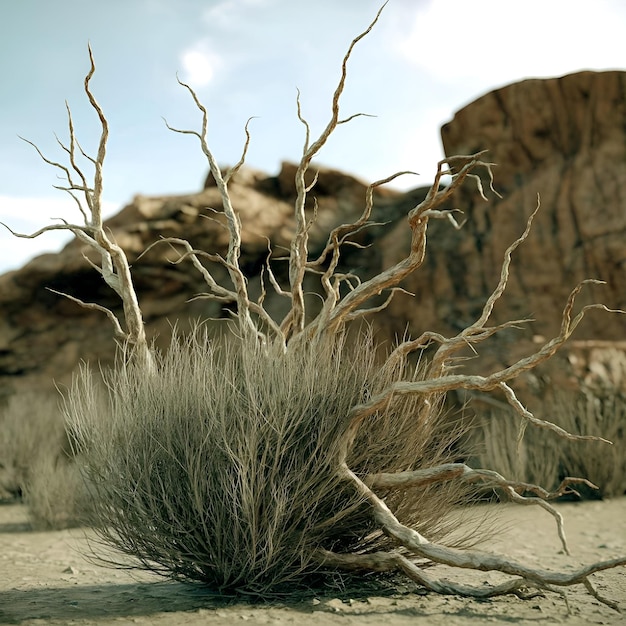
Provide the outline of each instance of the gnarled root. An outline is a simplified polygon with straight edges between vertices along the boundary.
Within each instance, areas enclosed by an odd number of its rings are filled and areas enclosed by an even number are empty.
[[[613,609],[619,611],[616,603],[600,595],[591,583],[589,576],[594,573],[626,564],[626,555],[609,560],[593,563],[570,572],[554,572],[530,567],[503,556],[476,550],[460,550],[433,543],[416,531],[400,523],[396,517],[381,498],[375,494],[369,486],[345,465],[341,469],[346,480],[350,481],[371,505],[374,517],[384,533],[396,541],[399,549],[387,552],[383,551],[366,554],[340,554],[325,550],[319,550],[316,555],[319,564],[346,570],[366,570],[380,572],[399,571],[427,589],[436,593],[481,598],[512,594],[524,599],[536,596],[543,591],[549,591],[565,597],[560,588],[580,584],[596,599]],[[541,498],[528,499],[518,495],[513,484],[494,472],[472,469],[462,464],[448,464],[420,472],[405,472],[404,476],[396,475],[396,481],[404,479],[404,484],[431,483],[437,480],[446,480],[456,476],[470,480],[484,479],[509,489],[517,495],[516,502],[530,503],[541,502],[557,519],[561,540],[565,544],[561,515]],[[499,584],[478,587],[436,578],[427,574],[415,561],[420,559],[432,563],[445,565],[456,568],[498,572],[512,576],[509,580]],[[392,475],[368,476],[367,483],[378,486],[388,486]],[[562,491],[567,485],[563,485],[553,494],[544,493],[541,497],[549,497]]]

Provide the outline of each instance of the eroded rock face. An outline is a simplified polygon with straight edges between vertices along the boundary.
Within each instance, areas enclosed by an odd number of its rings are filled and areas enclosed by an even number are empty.
[[[572,288],[584,278],[600,278],[608,284],[584,289],[577,307],[598,300],[613,308],[626,308],[626,72],[584,72],[557,79],[524,81],[489,93],[459,111],[441,131],[447,155],[490,150],[485,158],[497,163],[495,185],[504,198],[491,195],[488,204],[468,185],[449,204],[463,210],[468,223],[458,232],[446,221],[431,221],[425,265],[402,285],[416,297],[399,294],[377,325],[381,340],[401,336],[408,325],[414,335],[428,329],[450,335],[474,322],[498,280],[505,248],[521,234],[540,193],[542,206],[527,242],[515,252],[508,290],[494,309],[493,322],[532,317],[535,321],[520,331],[508,331],[479,351],[490,367],[510,364],[559,331],[561,311]],[[85,310],[45,289],[52,288],[120,311],[118,299],[84,260],[82,244],[74,240],[60,254],[40,256],[19,270],[0,277],[0,389],[5,393],[34,386],[45,388],[54,379],[66,383],[79,360],[110,362],[114,354],[111,325],[101,312]],[[157,198],[138,196],[107,224],[128,253],[149,335],[166,339],[176,321],[184,328],[192,319],[225,318],[227,314],[218,303],[206,299],[187,301],[207,288],[191,265],[171,266],[176,255],[163,243],[138,259],[138,255],[161,236],[183,237],[198,249],[225,254],[227,242],[218,190],[209,176],[201,193]],[[271,239],[275,257],[283,256],[293,231],[294,165],[286,163],[277,177],[244,168],[232,181],[231,196],[243,222],[242,267],[250,278],[251,297],[259,296],[258,278]],[[376,192],[373,220],[389,224],[360,234],[360,244],[374,244],[365,251],[347,247],[343,266],[367,278],[405,257],[409,244],[409,232],[404,215],[424,197],[424,188],[403,194],[381,189]],[[331,227],[356,219],[363,210],[366,184],[345,174],[322,168],[314,192],[318,205],[318,223],[310,231],[311,255],[322,249]],[[576,340],[624,341],[626,317],[592,311],[576,333]],[[269,290],[265,305],[278,320],[287,310],[288,302]],[[272,267],[282,285],[287,286],[287,263],[275,260]],[[223,267],[213,267],[215,279],[229,284]],[[567,366],[566,354],[551,370]]]
[[[578,301],[580,305],[601,301],[613,308],[626,308],[626,72],[584,72],[553,79],[528,80],[493,91],[464,107],[441,129],[446,155],[469,154],[488,149],[485,159],[494,162],[495,186],[503,199],[488,193],[489,203],[482,201],[476,191],[466,184],[451,204],[463,210],[468,221],[458,233],[445,224],[432,224],[427,269],[407,280],[407,288],[427,304],[427,312],[398,299],[391,311],[395,325],[408,318],[416,332],[431,324],[443,333],[466,326],[478,316],[486,296],[498,281],[505,248],[523,232],[528,217],[541,197],[541,207],[527,241],[515,252],[508,290],[494,311],[494,321],[530,317],[534,319],[526,331],[504,335],[494,349],[500,363],[510,362],[529,348],[532,337],[550,337],[559,332],[560,313],[572,288],[580,281],[589,278],[605,280],[607,285],[585,287]],[[623,340],[626,336],[626,317],[592,311],[576,332],[576,339]],[[389,236],[390,242],[404,236],[401,227]]]
[[[626,90],[626,72],[583,72],[555,79],[526,81],[492,92],[461,111],[442,130],[443,143],[448,154],[480,146],[489,150],[489,158],[497,163],[497,186],[504,198],[493,202],[490,221],[486,216],[487,205],[465,197],[463,201],[471,202],[468,212],[480,229],[473,238],[488,237],[496,254],[522,229],[523,222],[536,203],[537,193],[541,200],[541,208],[528,241],[519,252],[512,290],[526,298],[528,312],[538,319],[546,319],[555,308],[560,309],[569,290],[580,280],[593,277],[607,282],[606,286],[590,290],[597,299],[617,308],[626,308]],[[625,318],[619,316],[591,315],[584,331],[598,339],[622,339],[626,326]],[[557,327],[554,321],[539,329],[544,333]]]

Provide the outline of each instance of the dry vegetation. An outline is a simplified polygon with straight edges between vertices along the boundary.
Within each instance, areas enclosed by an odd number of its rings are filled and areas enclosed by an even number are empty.
[[[60,528],[77,525],[80,515],[79,508],[84,505],[84,485],[77,465],[74,461],[66,435],[63,416],[59,407],[59,395],[54,393],[35,394],[12,396],[0,411],[0,501],[22,498],[28,503],[32,524],[39,528]]]
[[[31,478],[33,459],[46,457],[52,462],[59,458],[66,442],[63,419],[58,406],[58,397],[53,394],[31,394],[22,397],[12,396],[0,410],[0,498],[9,499],[22,496]]]
[[[202,328],[184,339],[176,335],[166,355],[155,355],[155,373],[150,377],[130,360],[105,374],[106,394],[87,368],[77,377],[68,401],[69,426],[79,452],[88,459],[85,466],[95,505],[90,521],[109,545],[139,560],[147,568],[167,576],[198,581],[219,589],[272,590],[303,580],[303,573],[317,570],[316,550],[323,549],[349,553],[392,548],[391,542],[374,523],[364,498],[346,481],[337,480],[336,467],[351,408],[385,389],[395,378],[419,379],[420,371],[387,371],[377,368],[370,336],[355,345],[313,343],[285,353],[280,345],[261,346],[255,337],[210,342]],[[349,453],[348,462],[360,475],[413,467],[431,468],[452,460],[453,431],[439,420],[415,422],[418,415],[433,414],[418,396],[404,396],[389,404],[358,436]],[[445,514],[452,505],[468,495],[469,488],[451,482],[443,487],[418,490],[391,487],[385,490],[400,520],[440,538],[453,529]]]
[[[198,139],[221,195],[230,242],[227,256],[195,250],[184,240],[167,240],[206,280],[208,296],[234,307],[231,339],[223,343],[210,341],[200,329],[188,338],[175,337],[168,352],[160,354],[148,344],[126,256],[103,228],[100,202],[109,125],[89,86],[95,70],[90,50],[91,68],[85,80],[85,91],[103,129],[96,158],[86,156],[76,141],[69,108],[70,143],[63,146],[69,166],[43,158],[60,171],[85,223],[46,226],[29,238],[53,229],[68,229],[102,256],[98,271],[124,302],[124,320],[95,303],[79,303],[106,312],[125,348],[116,369],[105,373],[105,390],[93,381],[87,367],[80,370],[66,399],[65,414],[94,497],[93,525],[104,542],[133,557],[137,565],[176,578],[199,580],[222,589],[269,594],[280,583],[328,570],[398,571],[433,591],[479,597],[580,584],[599,598],[588,577],[596,571],[625,564],[626,555],[563,573],[539,570],[500,556],[452,546],[445,542],[445,513],[469,485],[496,486],[516,502],[538,505],[554,515],[563,545],[568,550],[559,515],[546,501],[569,490],[568,480],[549,493],[535,486],[511,482],[492,470],[473,469],[448,457],[457,434],[447,430],[440,408],[444,395],[459,389],[502,393],[516,415],[522,434],[526,426],[556,433],[566,440],[599,439],[576,434],[533,415],[521,404],[509,382],[551,357],[568,339],[590,307],[575,313],[575,300],[584,283],[575,287],[563,308],[560,333],[533,353],[507,368],[485,376],[463,374],[459,353],[524,320],[490,326],[492,308],[505,291],[512,254],[528,235],[535,211],[529,216],[527,228],[505,253],[500,279],[475,322],[451,338],[428,332],[403,341],[380,362],[375,361],[376,347],[366,333],[351,347],[344,341],[348,327],[385,309],[375,298],[383,293],[391,299],[405,277],[423,264],[429,220],[443,219],[458,227],[454,214],[441,206],[464,182],[474,182],[484,197],[478,174],[491,178],[491,167],[482,154],[448,157],[438,164],[436,179],[425,200],[406,215],[412,241],[404,259],[366,282],[338,270],[342,247],[369,223],[374,188],[398,177],[399,172],[369,186],[361,218],[330,231],[327,246],[318,258],[310,258],[307,244],[312,215],[305,213],[305,200],[316,188],[305,184],[305,172],[337,126],[356,117],[340,118],[339,106],[352,50],[377,22],[380,12],[370,27],[353,41],[344,59],[328,125],[314,141],[297,104],[306,139],[296,176],[295,229],[289,254],[289,285],[278,285],[268,258],[261,299],[250,300],[247,278],[239,266],[241,223],[228,193],[228,181],[244,162],[249,135],[239,164],[222,173],[207,143],[208,114],[191,87],[185,85],[202,117],[201,131],[175,130]],[[473,587],[437,577],[422,566],[431,562],[507,574],[505,583]],[[317,316],[307,315],[303,284],[307,274],[319,277],[324,302]],[[274,289],[291,304],[284,319],[273,319],[262,306],[266,288]],[[218,285],[210,272],[216,263],[228,269],[230,285]],[[79,161],[84,156],[96,171],[90,183]],[[410,366],[411,358],[431,347],[418,370]],[[444,175],[452,176],[449,187],[438,186]]]
[[[579,484],[576,489],[582,497],[597,498],[623,496],[626,492],[626,394],[622,390],[604,386],[591,388],[583,386],[577,391],[552,390],[545,399],[543,404],[545,413],[558,425],[569,432],[580,433],[600,433],[614,444],[609,446],[601,442],[564,441],[555,434],[529,429],[520,444],[517,439],[519,428],[517,416],[505,405],[498,409],[492,409],[487,416],[481,419],[476,445],[482,452],[476,456],[479,465],[490,467],[515,480],[541,485],[552,490],[567,476],[583,476],[592,484]]]

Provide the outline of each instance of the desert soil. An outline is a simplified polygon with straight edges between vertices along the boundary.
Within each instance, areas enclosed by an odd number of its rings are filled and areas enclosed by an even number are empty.
[[[486,624],[546,625],[559,624],[625,624],[626,617],[602,604],[586,593],[582,585],[567,589],[567,602],[554,592],[527,600],[509,596],[480,601],[427,593],[410,585],[395,584],[390,590],[376,592],[376,588],[366,581],[364,588],[303,598],[298,601],[265,603],[224,600],[191,586],[161,580],[146,573],[100,567],[82,557],[88,543],[88,534],[79,529],[42,532],[31,530],[26,509],[21,505],[0,505],[0,624],[101,626],[107,624],[173,626],[223,626],[242,623],[270,625],[290,624],[308,626],[408,625],[451,626]],[[626,554],[626,497],[602,502],[562,503],[557,507],[564,516],[572,557],[561,553],[553,518],[537,507],[517,507],[513,505],[482,505],[480,513],[499,516],[506,529],[499,532],[484,549],[501,552],[527,564],[566,571],[582,564]],[[600,593],[615,600],[626,613],[626,568],[622,567],[593,575],[593,582]],[[429,573],[468,583],[479,584],[499,579],[491,573],[457,572],[439,567]]]

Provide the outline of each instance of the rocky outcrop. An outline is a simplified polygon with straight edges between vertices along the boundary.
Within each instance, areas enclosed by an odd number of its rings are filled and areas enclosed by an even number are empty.
[[[466,154],[488,149],[485,159],[494,162],[495,184],[503,199],[490,194],[488,204],[468,185],[454,198],[453,205],[463,210],[468,223],[457,233],[444,224],[433,224],[427,270],[408,279],[406,287],[427,305],[426,315],[422,307],[399,299],[390,310],[395,327],[407,320],[416,331],[430,323],[443,332],[464,327],[478,315],[486,294],[497,284],[504,250],[524,229],[526,219],[541,198],[541,207],[527,241],[515,253],[509,287],[494,313],[496,321],[530,317],[534,319],[526,331],[505,333],[493,348],[500,362],[508,362],[530,347],[530,341],[558,333],[560,313],[571,289],[580,281],[589,277],[606,281],[606,285],[585,288],[578,303],[603,302],[613,308],[626,308],[626,72],[584,72],[553,79],[524,81],[490,92],[459,111],[441,130],[446,155]],[[613,341],[626,339],[626,317],[592,311],[576,333],[576,338]],[[388,239],[394,242],[405,235],[401,225]]]
[[[447,155],[489,150],[487,158],[497,164],[495,185],[504,198],[491,197],[487,204],[468,185],[449,205],[463,210],[468,223],[458,232],[445,221],[431,222],[426,264],[403,285],[416,296],[398,294],[385,316],[378,318],[378,332],[383,340],[398,337],[408,325],[414,334],[429,329],[450,335],[477,318],[487,296],[497,283],[504,250],[521,232],[540,195],[542,206],[527,242],[516,251],[508,291],[494,310],[494,321],[532,317],[535,321],[522,330],[506,332],[480,350],[491,365],[511,363],[545,337],[557,334],[561,311],[571,288],[583,278],[600,278],[608,284],[584,290],[579,304],[600,301],[615,309],[626,307],[626,72],[585,72],[556,79],[526,81],[491,92],[459,111],[441,131]],[[0,276],[0,390],[7,394],[17,389],[50,385],[52,378],[65,383],[80,359],[111,362],[114,351],[110,324],[101,313],[85,310],[45,289],[51,288],[119,311],[119,302],[83,258],[83,246],[75,240],[59,254],[39,257],[19,270]],[[219,194],[210,176],[200,193],[158,198],[139,196],[106,224],[130,257],[149,335],[165,341],[174,322],[184,327],[192,319],[223,318],[228,315],[216,301],[188,299],[206,290],[201,278],[189,265],[173,266],[168,262],[177,256],[163,243],[140,257],[142,251],[161,236],[185,237],[198,249],[224,253],[228,235],[221,221]],[[244,168],[232,181],[231,194],[243,222],[242,266],[250,277],[259,276],[271,240],[274,252],[273,270],[284,286],[287,282],[286,262],[279,260],[293,230],[294,165],[285,163],[277,177]],[[376,195],[374,220],[388,224],[360,233],[360,244],[373,244],[366,251],[346,248],[345,267],[368,277],[402,258],[408,248],[408,230],[403,216],[424,197],[423,188],[405,194],[379,188]],[[328,229],[357,217],[363,208],[366,184],[340,172],[322,168],[314,191],[319,221],[310,231],[311,253],[322,248]],[[612,342],[626,339],[626,317],[592,312],[576,333],[576,339]],[[279,319],[285,311],[286,301],[269,292],[265,305]],[[250,279],[251,296],[259,295],[258,280]],[[215,268],[216,279],[228,281],[222,267]]]

